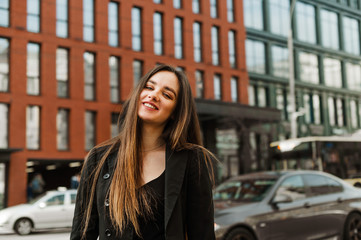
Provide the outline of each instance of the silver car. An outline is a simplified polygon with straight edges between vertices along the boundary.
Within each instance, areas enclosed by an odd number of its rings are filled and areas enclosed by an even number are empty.
[[[215,214],[215,231],[217,240],[278,240],[289,239],[296,240],[319,239],[340,240],[361,239],[361,190],[332,175],[316,171],[291,171],[271,172],[246,174],[229,180],[218,186],[214,192]]]
[[[76,190],[71,190],[61,189],[56,191],[49,191],[26,204],[22,204],[0,210],[0,232],[7,233],[15,232],[21,235],[26,235],[34,231],[47,229],[64,228],[71,228],[74,212],[76,196]]]

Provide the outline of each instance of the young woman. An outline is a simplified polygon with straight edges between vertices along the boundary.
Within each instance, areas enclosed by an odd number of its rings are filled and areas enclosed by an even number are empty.
[[[123,107],[119,121],[119,135],[100,145],[91,150],[85,162],[78,191],[71,235],[71,240],[86,239],[108,239],[133,240],[137,239],[152,240],[215,240],[214,231],[212,192],[213,172],[211,164],[213,157],[211,153],[201,146],[201,141],[199,124],[189,82],[185,75],[168,65],[159,65],[147,73],[140,81]]]

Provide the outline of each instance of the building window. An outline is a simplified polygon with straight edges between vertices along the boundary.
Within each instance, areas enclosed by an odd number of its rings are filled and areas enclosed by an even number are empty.
[[[26,143],[27,149],[32,150],[38,150],[40,147],[40,107],[38,106],[27,106],[26,111]]]
[[[270,28],[272,33],[283,36],[288,36],[289,26],[289,0],[270,0],[270,11],[272,14],[270,17]]]
[[[359,0],[350,0],[350,7],[354,9],[359,9]]]
[[[183,58],[183,27],[182,18],[176,17],[174,20],[174,42],[175,50],[174,48],[175,54],[175,58],[179,59]]]
[[[65,98],[69,96],[68,93],[68,77],[69,79],[68,70],[68,66],[69,68],[68,61],[68,50],[63,48],[58,48],[56,51],[56,69],[57,89],[57,93],[58,97],[60,97]]]
[[[228,22],[234,22],[234,4],[233,0],[227,0],[227,16]]]
[[[319,72],[318,59],[317,55],[309,53],[304,52],[300,52],[298,56],[299,56],[299,60],[300,78],[301,81],[315,84],[319,84]]]
[[[40,32],[40,0],[27,0],[27,30],[30,32],[36,32],[36,33]]]
[[[324,68],[324,82],[326,86],[341,88],[342,86],[341,64],[341,63],[339,60],[330,58],[324,58],[323,62]]]
[[[197,62],[201,62],[202,60],[202,52],[201,35],[202,37],[201,28],[201,23],[197,22],[194,22],[193,25],[193,36],[194,54],[194,61]]]
[[[231,77],[231,96],[232,102],[238,102],[238,78],[236,77]]]
[[[320,100],[320,96],[316,94],[304,94],[303,103],[305,111],[305,115],[304,115],[306,123],[319,124],[321,123],[321,111]]]
[[[218,27],[214,26],[212,26],[211,31],[211,36],[212,54],[212,61],[213,65],[218,65],[220,64],[219,57],[219,31]]]
[[[246,60],[247,68],[249,72],[261,73],[266,73],[265,56],[265,45],[263,42],[246,39]]]
[[[9,25],[9,15],[10,17],[9,10],[9,0],[4,0],[0,1],[0,26],[4,27],[8,27]]]
[[[273,75],[277,77],[288,78],[289,74],[288,61],[288,49],[283,47],[277,46],[272,46],[272,63]]]
[[[139,60],[134,60],[133,63],[133,76],[134,86],[137,85],[137,84],[141,78],[143,74],[143,62]]]
[[[69,110],[65,109],[59,109],[57,115],[57,120],[56,118],[57,124],[57,149],[60,150],[68,150],[69,148]]]
[[[40,93],[40,45],[38,44],[32,43],[28,43],[27,48],[27,93],[30,95],[39,95]]]
[[[288,95],[286,89],[279,87],[276,90],[276,106],[282,113],[282,120],[286,120],[287,122],[289,115],[289,108],[288,101],[289,93]]]
[[[161,4],[162,2],[162,0],[153,0],[153,2],[157,4]]]
[[[153,16],[153,26],[154,44],[154,53],[157,55],[162,55],[163,53],[163,17],[161,13],[156,12]]]
[[[316,42],[316,23],[315,21],[316,17],[315,12],[315,8],[313,5],[307,4],[301,2],[297,2],[296,5],[296,14],[297,34],[297,38],[298,40],[306,42],[315,44]],[[303,27],[306,26],[308,27]]]
[[[199,98],[203,98],[204,96],[204,72],[199,70],[196,70],[195,72],[196,88],[196,97]]]
[[[198,14],[200,13],[200,0],[192,0],[192,7],[193,13]]]
[[[248,90],[249,101],[249,105],[254,106],[262,107],[266,107],[269,105],[268,98],[268,88],[261,86],[257,86],[249,85]]]
[[[68,36],[68,0],[56,0],[56,34],[58,37],[67,38]]]
[[[85,114],[85,150],[89,151],[89,150],[95,146],[96,140],[96,112],[92,111],[86,111]]]
[[[110,101],[113,103],[117,103],[120,101],[119,86],[120,81],[119,74],[119,60],[117,57],[113,56],[112,55],[109,59],[109,64],[110,74],[109,72],[110,80]]]
[[[119,32],[118,21],[119,17],[118,16],[119,9],[118,7],[118,3],[114,2],[109,2],[108,5],[108,37],[109,45],[115,47],[119,45],[119,41],[118,36]]]
[[[95,56],[94,54],[89,52],[85,52],[83,58],[84,56],[84,94],[85,100],[95,100]]]
[[[253,28],[255,29],[262,30],[264,29],[263,10],[263,0],[245,0],[243,1],[244,5],[244,18],[245,26],[249,28]]]
[[[229,63],[231,67],[232,68],[236,68],[236,62],[237,64],[236,57],[236,40],[235,31],[232,30],[228,32],[228,38],[229,56]]]
[[[360,91],[361,89],[361,67],[359,64],[355,64],[347,62],[346,65],[346,71],[347,85],[348,89],[352,90],[356,90]]]
[[[222,92],[221,83],[221,76],[219,74],[215,74],[214,77],[214,96],[215,100],[221,100],[222,98],[222,97],[221,90]]]
[[[8,105],[6,104],[0,103],[0,149],[8,148],[8,134],[9,124],[8,126],[9,120]]]
[[[328,100],[329,121],[329,122],[331,126],[336,126],[340,127],[345,126],[346,121],[344,111],[345,107],[344,104],[344,100],[343,100],[339,98],[329,97]]]
[[[142,32],[141,17],[141,9],[136,7],[133,7],[132,10],[131,15],[132,13],[131,19],[132,17],[132,49],[135,51],[141,51],[142,49],[142,35],[141,30]]]
[[[248,88],[248,104],[251,106],[256,106],[255,90],[255,87],[253,85],[249,85]]]
[[[334,49],[339,49],[339,37],[338,22],[338,18],[336,13],[329,11],[325,10],[321,10],[321,15],[322,41],[322,46]]]
[[[118,120],[119,114],[117,113],[111,113],[111,127],[110,132],[111,130],[111,136],[112,138],[116,137],[119,133],[118,124]]]
[[[210,14],[211,18],[218,18],[218,0],[210,0]]]
[[[182,7],[182,0],[173,0],[173,7],[176,9],[181,9]]]
[[[360,46],[359,27],[358,20],[351,18],[347,17],[343,17],[343,27],[344,47],[345,51],[352,54],[359,55],[360,53]]]
[[[94,42],[94,21],[95,23],[94,16],[94,0],[83,0],[83,37],[84,41],[89,42]]]
[[[357,107],[358,104],[357,103],[355,100],[350,100],[350,104],[351,124],[352,128],[358,128],[358,122],[359,122],[357,110],[358,110]]]
[[[0,92],[8,92],[9,90],[9,43],[8,39],[2,38],[0,38]]]

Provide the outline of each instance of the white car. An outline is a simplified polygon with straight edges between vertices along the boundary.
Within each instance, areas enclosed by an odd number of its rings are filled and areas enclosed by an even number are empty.
[[[14,232],[14,231],[20,235],[26,235],[34,231],[39,230],[59,228],[70,228],[72,225],[72,219],[73,219],[77,190],[68,190],[59,188],[57,191],[49,191],[27,203],[7,208],[0,210],[0,232]]]

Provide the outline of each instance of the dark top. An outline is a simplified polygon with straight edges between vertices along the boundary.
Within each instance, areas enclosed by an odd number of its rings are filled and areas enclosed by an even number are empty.
[[[153,180],[142,186],[151,196],[150,198],[152,211],[152,216],[139,216],[138,219],[142,238],[138,237],[134,232],[133,239],[136,240],[165,240],[165,232],[164,227],[165,229],[164,216],[164,198],[165,194],[164,190],[165,182],[165,171],[160,176]]]

